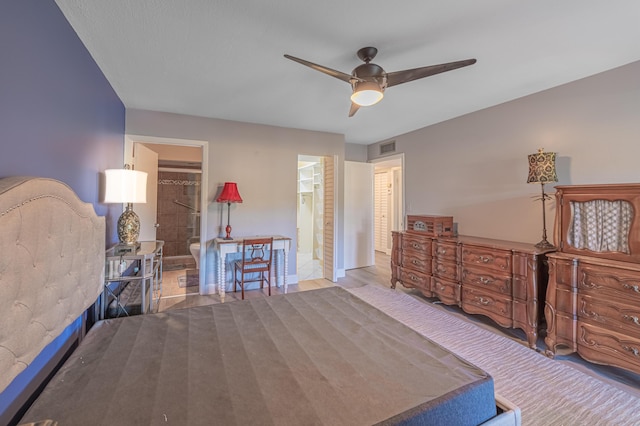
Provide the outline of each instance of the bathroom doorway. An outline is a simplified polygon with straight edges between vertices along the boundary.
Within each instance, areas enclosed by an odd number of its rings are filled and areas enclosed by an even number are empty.
[[[157,231],[156,238],[164,241],[164,270],[187,270],[187,278],[191,281],[197,278],[197,272],[199,264],[191,253],[196,250],[194,244],[200,244],[201,189],[201,181],[202,169],[200,148],[192,148],[194,158],[190,160],[172,160],[159,157],[158,162],[157,197]]]
[[[296,252],[298,281],[324,278],[324,216],[325,212],[324,199],[324,158],[319,156],[298,155],[297,205],[297,245]]]
[[[158,155],[154,170],[144,170],[155,175],[157,184],[147,188],[148,192],[154,192],[155,197],[147,197],[157,200],[155,209],[147,209],[153,213],[144,217],[140,215],[141,222],[152,224],[151,233],[145,233],[145,239],[164,240],[163,253],[163,269],[168,273],[174,271],[178,285],[178,289],[163,288],[163,297],[170,296],[172,291],[182,294],[205,294],[209,292],[205,284],[206,270],[206,243],[201,251],[200,241],[207,241],[206,233],[207,193],[206,142],[135,136],[127,136],[125,143],[125,155],[130,154],[130,164],[136,164],[136,151],[151,151]]]

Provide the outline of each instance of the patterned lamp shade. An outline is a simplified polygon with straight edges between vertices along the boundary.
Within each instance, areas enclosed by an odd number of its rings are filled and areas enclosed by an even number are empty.
[[[540,183],[557,182],[558,180],[555,165],[556,153],[552,152],[546,152],[541,148],[537,153],[528,155],[529,171],[527,183]]]

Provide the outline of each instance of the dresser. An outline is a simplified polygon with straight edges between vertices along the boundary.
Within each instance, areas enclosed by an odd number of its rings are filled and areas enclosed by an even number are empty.
[[[563,346],[592,362],[620,367],[640,374],[640,274],[638,224],[634,217],[640,206],[640,185],[634,184],[563,186],[556,187],[557,209],[555,238],[559,250],[549,255],[549,283],[546,299],[545,313],[547,325],[546,354],[551,357],[555,356],[558,346]]]
[[[526,335],[528,345],[536,350],[536,343],[542,320],[547,278],[546,254],[552,250],[539,250],[531,244],[469,236],[445,237],[433,237],[418,235],[412,232],[393,232],[393,246],[391,260],[392,279],[390,284],[394,289],[398,281],[406,288],[416,288],[425,296],[438,298],[443,304],[460,306],[467,313],[487,316],[502,327],[522,329]]]
[[[426,297],[432,297],[431,286],[431,276],[432,258],[431,254],[432,246],[432,240],[429,236],[400,232],[392,231],[392,244],[391,267],[392,273],[391,286],[395,289],[395,283],[400,282],[406,287],[419,289]]]

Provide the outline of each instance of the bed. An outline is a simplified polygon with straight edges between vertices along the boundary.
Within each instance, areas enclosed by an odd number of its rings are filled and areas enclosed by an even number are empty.
[[[340,287],[324,289],[96,322],[33,402],[19,420],[22,424],[99,425],[153,424],[194,425],[202,424],[329,425],[412,424],[457,425],[504,424],[505,418],[497,412],[493,380],[488,374],[398,322]],[[5,254],[19,242],[25,255],[1,261],[0,347],[1,391],[7,387],[53,339],[78,317],[82,317],[101,294],[104,268],[104,219],[95,217],[91,206],[81,203],[67,186],[49,179],[0,179],[0,246]],[[73,240],[73,262],[61,261],[67,254],[67,234],[77,234],[78,222],[84,223],[82,238]],[[52,205],[41,206],[30,201],[49,199]],[[30,232],[46,221],[48,231]],[[38,330],[16,337],[14,330]],[[56,216],[69,208],[73,212],[60,219]],[[36,266],[42,273],[24,274]],[[22,232],[33,234],[27,243]],[[22,307],[16,316],[16,305]]]

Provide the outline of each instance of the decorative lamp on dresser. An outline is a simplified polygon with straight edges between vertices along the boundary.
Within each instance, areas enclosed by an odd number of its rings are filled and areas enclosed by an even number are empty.
[[[411,228],[412,220],[408,219],[409,230],[403,232],[393,231],[393,245],[391,261],[391,287],[395,288],[397,282],[408,288],[416,288],[427,297],[437,297],[443,304],[460,306],[466,313],[486,315],[502,327],[523,329],[529,346],[536,350],[538,334],[542,320],[547,278],[546,254],[554,249],[540,249],[531,244],[468,236],[454,236],[446,231],[437,236]]]
[[[559,251],[549,255],[549,282],[546,299],[545,314],[548,328],[545,342],[548,356],[554,357],[558,346],[562,344],[588,361],[620,367],[640,374],[640,184],[603,184],[599,185],[556,186],[557,211],[554,237]]]

